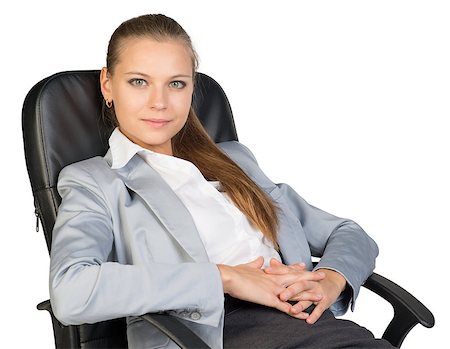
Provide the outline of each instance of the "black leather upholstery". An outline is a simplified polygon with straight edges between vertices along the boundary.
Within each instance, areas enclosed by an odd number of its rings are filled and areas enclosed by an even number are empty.
[[[100,114],[102,99],[99,86],[99,71],[74,71],[59,73],[49,77],[36,84],[26,96],[22,115],[25,156],[37,213],[40,219],[49,251],[51,246],[51,236],[60,200],[56,187],[58,175],[61,169],[68,164],[98,155],[104,155],[108,147],[107,141],[112,130],[103,122]],[[412,295],[391,281],[374,273],[363,286],[375,292],[393,305],[395,315],[382,337],[399,347],[407,334],[418,323],[431,328],[434,324],[434,318],[430,311]],[[56,348],[127,348],[125,319],[117,319],[89,325],[73,326],[62,326],[53,315],[49,300],[38,305],[38,309],[49,311],[52,317]],[[198,74],[194,95],[193,106],[203,124],[212,138],[217,142],[237,139],[232,113],[227,97],[220,86],[211,78],[203,74]],[[147,314],[142,318],[168,335],[183,348],[204,348],[203,343],[184,326],[180,329],[181,323],[168,315],[160,314]]]

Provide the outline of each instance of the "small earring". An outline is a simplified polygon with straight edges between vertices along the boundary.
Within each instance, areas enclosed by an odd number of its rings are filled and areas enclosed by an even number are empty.
[[[110,110],[112,106],[112,101],[108,100],[105,100],[106,105]]]

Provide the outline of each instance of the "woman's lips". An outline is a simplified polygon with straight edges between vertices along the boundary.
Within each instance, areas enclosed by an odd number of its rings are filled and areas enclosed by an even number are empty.
[[[143,120],[145,123],[150,125],[156,128],[160,128],[165,126],[166,125],[170,122],[170,120],[160,119],[143,119]]]

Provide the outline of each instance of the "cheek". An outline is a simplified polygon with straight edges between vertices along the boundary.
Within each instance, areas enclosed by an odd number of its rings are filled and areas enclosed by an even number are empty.
[[[192,98],[192,94],[187,94],[185,95],[181,95],[176,98],[174,98],[173,102],[172,106],[173,105],[179,117],[187,117],[188,114],[191,106]]]
[[[119,121],[122,119],[135,117],[139,112],[146,104],[146,98],[144,95],[140,95],[123,92],[115,99],[115,109],[117,117]]]

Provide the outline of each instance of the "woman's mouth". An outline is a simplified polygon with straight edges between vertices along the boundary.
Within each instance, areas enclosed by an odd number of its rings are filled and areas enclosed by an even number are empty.
[[[171,120],[159,119],[143,119],[143,121],[147,124],[153,126],[151,127],[159,128],[163,127],[169,123],[170,121]]]

